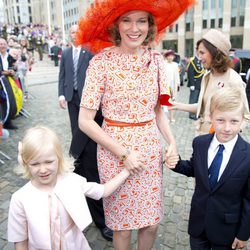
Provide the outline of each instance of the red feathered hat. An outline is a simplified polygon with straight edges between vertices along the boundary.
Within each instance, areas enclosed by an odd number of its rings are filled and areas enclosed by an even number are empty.
[[[88,8],[84,17],[80,18],[78,25],[79,25],[79,30],[77,36],[77,44],[82,45],[88,48],[95,53],[105,48],[113,45],[110,38],[108,30],[117,18],[126,13],[130,11],[137,10],[146,11],[150,13],[154,16],[157,28],[158,34],[164,32],[166,28],[172,24],[182,13],[186,11],[188,7],[195,3],[196,0],[138,0],[134,1],[130,0],[95,0],[93,4]]]

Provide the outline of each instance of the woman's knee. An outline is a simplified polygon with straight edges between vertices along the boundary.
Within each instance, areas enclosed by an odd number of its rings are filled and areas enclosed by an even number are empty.
[[[143,234],[143,232],[148,234],[152,234],[152,235],[156,234],[156,233],[158,229],[158,224],[154,225],[152,225],[145,228],[142,228],[138,230],[141,231]]]
[[[114,231],[113,233],[113,237],[121,239],[126,240],[130,239],[131,235],[131,231],[129,230],[124,230],[120,231]]]

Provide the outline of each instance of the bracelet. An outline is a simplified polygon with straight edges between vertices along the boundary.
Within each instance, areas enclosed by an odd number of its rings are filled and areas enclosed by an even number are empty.
[[[120,160],[120,162],[124,163],[128,156],[129,156],[130,152],[129,149],[128,151],[127,149],[125,154],[121,155]]]

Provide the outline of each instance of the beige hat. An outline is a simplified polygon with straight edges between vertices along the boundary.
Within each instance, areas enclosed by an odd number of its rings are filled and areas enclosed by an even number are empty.
[[[231,48],[231,43],[227,37],[221,32],[215,29],[210,29],[209,31],[204,34],[202,38],[208,41],[209,42],[221,51],[223,54],[228,55]]]

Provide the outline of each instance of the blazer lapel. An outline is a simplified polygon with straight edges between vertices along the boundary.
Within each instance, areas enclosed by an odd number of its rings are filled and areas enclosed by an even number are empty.
[[[81,65],[84,61],[85,53],[86,51],[82,49],[81,48],[78,60],[77,70],[80,70],[78,69],[82,66]]]
[[[231,155],[228,163],[221,177],[218,182],[215,186],[213,191],[214,191],[220,187],[234,172],[241,164],[245,159],[247,155],[246,152],[244,144],[244,142],[240,136],[239,136],[237,141],[235,145]]]
[[[205,91],[207,87],[208,82],[209,80],[210,72],[207,72],[203,77],[203,79],[201,85],[200,92],[198,100],[197,112],[196,113],[197,117],[199,117],[201,111],[202,103],[203,103],[202,101]]]
[[[74,71],[73,55],[73,48],[72,46],[69,50],[68,57],[68,59],[70,63],[73,73]]]
[[[205,136],[203,141],[201,141],[200,146],[200,154],[201,164],[197,164],[201,166],[201,173],[203,180],[203,181],[208,188],[211,188],[209,187],[208,172],[208,165],[207,161],[208,155],[208,149],[210,144],[213,137],[213,135],[212,134],[208,134],[210,135]],[[208,140],[207,136],[210,138]]]

